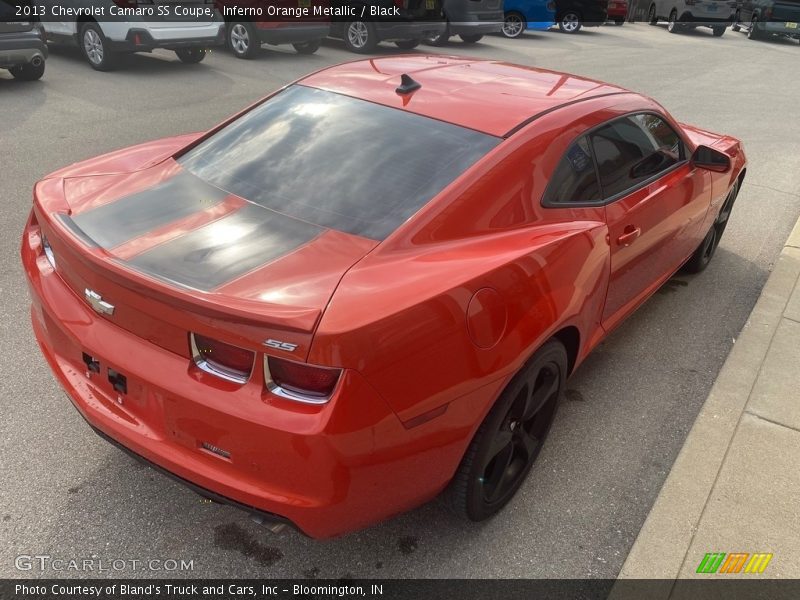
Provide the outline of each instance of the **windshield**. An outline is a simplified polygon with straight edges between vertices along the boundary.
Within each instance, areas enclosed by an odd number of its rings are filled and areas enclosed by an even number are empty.
[[[295,85],[286,89],[225,127],[181,157],[179,163],[195,175],[229,193],[235,194],[267,208],[313,224],[381,241],[476,161],[500,142],[499,138],[451,124],[331,92]]]

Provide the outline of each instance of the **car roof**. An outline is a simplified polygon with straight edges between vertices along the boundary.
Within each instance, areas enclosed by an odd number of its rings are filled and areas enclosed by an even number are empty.
[[[496,61],[437,55],[404,55],[349,62],[319,71],[301,80],[300,84],[347,95],[455,124],[497,136],[507,136],[522,124],[539,114],[581,100],[604,95],[630,92],[621,87],[566,73]],[[397,94],[396,89],[400,84],[402,74],[406,74],[421,84],[421,88],[409,94]]]

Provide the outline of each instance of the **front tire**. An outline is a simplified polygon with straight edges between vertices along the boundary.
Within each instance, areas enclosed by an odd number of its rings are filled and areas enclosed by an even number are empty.
[[[565,386],[568,365],[567,352],[558,340],[551,340],[539,349],[506,387],[476,432],[453,479],[443,495],[443,500],[452,511],[470,521],[482,521],[494,515],[508,503],[522,484],[537,458],[549,431]]]
[[[188,64],[196,64],[202,62],[206,56],[207,53],[205,49],[199,48],[186,48],[175,50],[176,55],[181,62]]]
[[[669,15],[667,28],[668,32],[675,34],[682,32],[682,27],[678,20],[677,12],[674,9]]]
[[[573,11],[567,11],[558,19],[558,26],[561,32],[570,34],[574,34],[580,31],[582,24],[581,18],[579,14]]]
[[[470,35],[460,34],[459,36],[465,44],[474,44],[480,41],[484,36],[480,34],[474,34]]]
[[[376,33],[372,23],[355,20],[345,24],[344,31],[344,41],[346,48],[352,52],[362,54],[372,52],[378,44]]]
[[[300,54],[306,55],[310,55],[315,53],[319,49],[321,45],[321,39],[314,40],[310,40],[306,42],[297,43],[293,43],[292,45],[296,52]]]
[[[419,46],[422,40],[415,39],[410,40],[400,40],[395,42],[396,46],[401,49],[406,50],[410,50],[415,48]]]
[[[520,37],[524,32],[526,28],[527,22],[520,13],[510,12],[505,15],[501,32],[506,38],[513,39]]]
[[[259,54],[261,47],[256,29],[252,23],[247,21],[229,22],[226,28],[226,39],[229,50],[233,53],[236,58],[243,59],[251,59]]]
[[[109,71],[116,67],[118,57],[109,47],[108,41],[97,23],[93,22],[89,22],[84,24],[80,31],[81,46],[84,56],[91,67],[98,71]]]
[[[713,257],[723,235],[733,208],[739,189],[737,181],[729,192],[717,218],[700,245],[685,264],[683,270],[688,273],[695,274],[702,272],[708,265]]]
[[[726,28],[725,26],[715,26],[712,28],[713,34],[716,37],[720,37],[724,35]]]
[[[656,7],[653,3],[650,7],[648,15],[648,21],[649,25],[654,26],[658,24],[658,18],[656,12]]]
[[[623,26],[625,22],[625,17],[620,16],[614,18],[614,24],[617,26]]]
[[[759,24],[758,19],[755,15],[753,15],[747,35],[748,39],[757,40],[761,39],[765,36],[759,28]]]
[[[732,31],[737,32],[741,31],[740,22],[740,13],[737,11],[735,14],[733,22],[731,27]]]
[[[14,78],[20,81],[33,81],[41,79],[45,71],[45,61],[42,59],[38,65],[34,65],[29,63],[27,64],[15,66],[10,68],[9,71]]]

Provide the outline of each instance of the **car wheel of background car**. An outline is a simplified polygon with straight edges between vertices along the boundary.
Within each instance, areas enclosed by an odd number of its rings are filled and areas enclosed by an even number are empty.
[[[501,31],[505,37],[512,39],[520,37],[523,33],[526,27],[526,21],[521,14],[514,12],[508,12],[505,16],[503,25]]]
[[[726,28],[725,26],[715,26],[712,28],[713,34],[716,37],[720,37],[724,35]]]
[[[614,20],[615,25],[620,26],[624,25],[625,21],[625,17],[619,16],[620,17],[615,17]]]
[[[201,48],[185,48],[175,50],[176,55],[181,62],[188,64],[197,64],[204,60],[206,56],[206,50]]]
[[[576,33],[580,30],[582,25],[580,15],[573,11],[568,11],[562,15],[558,22],[559,29],[564,33],[568,33],[571,34]]]
[[[438,35],[426,38],[425,41],[428,45],[439,46],[443,46],[448,43],[451,36],[450,30],[449,23],[447,23],[444,30]]]
[[[321,39],[316,39],[305,42],[292,44],[296,52],[300,54],[309,55],[313,54],[320,48],[321,44]]]
[[[257,33],[252,23],[245,21],[228,23],[226,31],[228,48],[237,58],[246,59],[250,59],[256,56],[262,48],[258,42]]]
[[[651,25],[657,25],[658,21],[658,17],[657,17],[655,4],[651,4],[648,15],[648,23]]]
[[[732,31],[737,32],[741,31],[740,22],[740,14],[738,10],[735,14],[732,25],[731,26]]]
[[[88,22],[83,25],[80,35],[81,41],[81,48],[87,60],[92,68],[99,71],[107,71],[113,69],[116,63],[116,55],[109,49],[107,41],[98,24],[93,22]]]
[[[374,50],[378,42],[374,28],[371,23],[362,21],[351,21],[345,24],[344,33],[344,41],[347,48],[351,51],[357,53],[367,53]]]
[[[761,30],[759,28],[757,16],[753,15],[747,35],[747,38],[757,40],[763,37]]]
[[[484,520],[499,511],[513,496],[524,480],[534,463],[549,432],[566,380],[568,360],[564,346],[558,340],[551,340],[538,350],[506,387],[476,432],[453,479],[443,495],[444,502],[455,513],[472,521]]]
[[[413,49],[420,45],[421,40],[400,40],[395,42],[398,48],[402,49],[407,50]]]
[[[459,36],[464,43],[469,44],[473,44],[479,42],[484,36],[479,34],[468,35],[460,34]]]
[[[668,21],[667,30],[671,33],[678,33],[682,31],[682,27],[678,21],[677,12],[674,10],[670,13]]]
[[[700,245],[685,264],[683,270],[686,272],[694,274],[703,271],[709,264],[718,246],[727,225],[735,201],[738,194],[738,181],[730,191],[725,201],[715,222]]]
[[[36,64],[31,63],[15,66],[10,68],[9,71],[14,78],[21,81],[34,81],[39,79],[43,76],[45,69],[45,61],[40,58]]]

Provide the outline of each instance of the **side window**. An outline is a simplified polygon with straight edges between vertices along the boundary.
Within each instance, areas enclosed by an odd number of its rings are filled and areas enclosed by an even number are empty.
[[[556,169],[548,187],[543,200],[547,203],[569,204],[575,202],[590,202],[602,200],[594,164],[586,137],[582,137],[570,146]]]
[[[683,146],[678,136],[663,119],[648,113],[643,113],[616,120],[594,131],[590,136],[597,163],[604,197],[608,198],[632,187],[668,169],[683,159]]]

